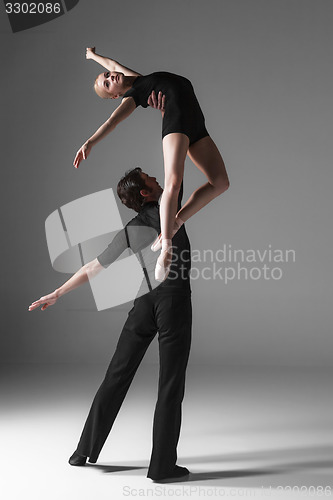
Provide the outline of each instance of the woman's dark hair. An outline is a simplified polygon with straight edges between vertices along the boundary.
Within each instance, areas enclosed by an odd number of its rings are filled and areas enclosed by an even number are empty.
[[[149,190],[145,184],[145,182],[140,175],[142,171],[141,167],[137,167],[127,172],[118,182],[117,189],[117,193],[121,201],[129,208],[133,209],[137,212],[139,212],[144,204],[145,198],[140,194],[140,190],[144,189]]]

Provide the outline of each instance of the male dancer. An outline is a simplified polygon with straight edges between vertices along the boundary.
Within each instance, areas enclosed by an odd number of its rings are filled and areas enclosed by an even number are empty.
[[[39,307],[43,310],[56,302],[58,298],[84,283],[118,258],[125,249],[129,247],[140,256],[148,292],[136,298],[123,328],[114,354],[103,381],[94,399],[76,450],[69,460],[70,465],[84,466],[88,457],[89,463],[95,463],[105,442],[139,365],[150,343],[158,332],[160,367],[158,394],[153,423],[153,447],[147,476],[155,481],[170,480],[189,475],[187,468],[176,465],[177,449],[181,423],[181,404],[184,396],[185,374],[190,350],[192,317],[190,279],[190,245],[184,226],[179,229],[172,241],[174,256],[169,276],[161,285],[154,281],[154,272],[155,264],[146,266],[142,257],[142,249],[151,253],[150,245],[160,230],[159,206],[158,201],[163,191],[155,178],[150,176],[137,167],[125,175],[118,183],[117,191],[121,200],[125,205],[139,213],[117,234],[109,245],[97,258],[83,266],[65,283],[52,293],[43,297],[31,304],[29,311]],[[155,229],[150,241],[147,241],[147,227]],[[178,211],[181,207],[182,187],[178,199]]]

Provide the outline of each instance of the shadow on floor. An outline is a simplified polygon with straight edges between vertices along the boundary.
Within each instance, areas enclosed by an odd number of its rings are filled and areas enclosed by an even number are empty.
[[[286,471],[279,469],[275,470],[273,469],[263,469],[259,468],[257,469],[244,469],[228,471],[229,470],[216,471],[197,473],[191,473],[188,479],[188,482],[206,480],[226,479],[235,478],[245,478],[247,477],[258,476],[276,474],[280,474]]]
[[[146,467],[140,466],[117,465],[107,465],[91,464],[87,463],[85,467],[90,467],[96,469],[98,469],[105,473],[114,473],[128,471],[143,469],[147,468]]]
[[[333,465],[333,446],[323,446],[303,447],[272,450],[263,450],[216,455],[182,457],[180,461],[181,465],[198,464],[218,463],[220,470],[197,472],[191,472],[189,476],[172,481],[167,483],[181,483],[222,480],[221,485],[242,487],[246,486],[259,487],[270,486],[274,487],[276,480],[272,478],[276,475],[279,484],[290,483],[293,473],[307,474],[312,481],[310,472],[312,469],[314,475],[320,473],[322,469],[331,469]],[[130,472],[137,470],[147,469],[146,461],[138,461],[136,465],[119,464],[115,465],[103,465],[87,464],[87,466],[96,468],[106,473]],[[230,469],[230,462],[252,461],[261,462],[257,467]],[[225,470],[221,469],[222,463],[229,464]],[[267,461],[274,462],[266,465]]]
[[[274,473],[281,473],[281,470],[275,471],[270,470],[252,469],[244,469],[240,470],[226,471],[227,470],[217,471],[202,472],[200,473],[190,472],[189,476],[188,476],[170,481],[165,480],[163,481],[158,481],[158,482],[170,484],[178,482],[185,483],[198,481],[215,480],[219,479],[240,478],[244,478],[253,476],[270,475]]]

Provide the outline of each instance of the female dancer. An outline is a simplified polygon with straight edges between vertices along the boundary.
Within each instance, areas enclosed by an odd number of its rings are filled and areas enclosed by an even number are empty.
[[[172,238],[181,225],[213,199],[229,188],[229,181],[223,160],[215,144],[206,130],[204,117],[194,92],[191,82],[185,78],[171,73],[159,72],[144,76],[123,66],[116,61],[96,54],[94,48],[86,48],[86,58],[95,61],[104,67],[107,71],[97,76],[95,83],[95,91],[102,98],[123,98],[121,103],[102,126],[86,141],[78,151],[74,160],[74,165],[77,169],[80,162],[88,156],[92,147],[102,139],[134,111],[138,105],[147,107],[149,97],[153,91],[165,94],[165,109],[162,128],[162,138],[165,174],[164,189],[160,205],[161,231],[160,239],[155,241],[152,248],[156,250],[163,247],[156,264],[155,277],[157,281],[164,281],[168,275],[172,258]],[[196,166],[206,175],[208,182],[196,190],[181,209],[177,214],[177,199],[183,176],[185,159],[187,154]]]

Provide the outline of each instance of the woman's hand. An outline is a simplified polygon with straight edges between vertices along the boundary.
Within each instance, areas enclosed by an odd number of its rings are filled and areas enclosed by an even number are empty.
[[[81,161],[86,159],[88,156],[90,152],[92,147],[89,143],[86,143],[81,146],[81,148],[77,151],[73,164],[75,168],[78,168]]]
[[[46,308],[55,304],[58,298],[57,292],[55,291],[43,297],[42,297],[38,300],[32,303],[29,307],[29,311],[31,311],[39,307],[40,305],[42,311],[46,309]]]
[[[161,91],[159,91],[157,97],[155,91],[153,90],[148,99],[148,105],[152,107],[161,111],[163,116],[165,109],[165,95],[163,95]]]
[[[93,55],[95,54],[95,47],[90,47],[92,48],[86,48],[86,59],[93,59]]]

